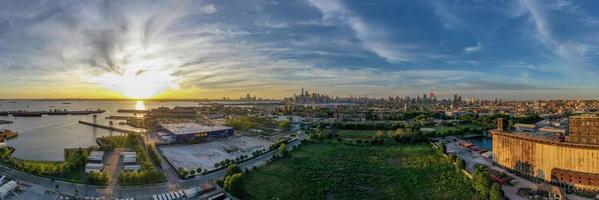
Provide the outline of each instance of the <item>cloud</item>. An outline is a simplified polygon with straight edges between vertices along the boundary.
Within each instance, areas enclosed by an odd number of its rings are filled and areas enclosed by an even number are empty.
[[[552,30],[551,24],[546,16],[547,14],[545,10],[533,0],[520,0],[519,2],[522,7],[526,10],[530,17],[530,19],[534,25],[538,37],[541,41],[543,43],[550,47],[553,52],[563,58],[572,63],[578,64],[582,64],[586,62],[586,53],[588,48],[585,44],[574,41],[563,41],[556,38]],[[570,4],[562,3],[557,7],[561,8]]]
[[[537,87],[537,86],[525,83],[512,82],[508,82],[500,80],[501,81],[479,80],[469,80],[471,81],[466,81],[463,85],[462,89],[473,89],[496,90],[501,90],[508,91],[513,90],[511,91],[518,90],[529,90],[546,89],[550,89],[552,88],[547,88]]]
[[[464,52],[467,54],[474,53],[480,51],[482,48],[482,46],[480,42],[479,43],[478,41],[476,46],[471,46],[464,48]]]
[[[217,12],[218,11],[215,5],[211,4],[207,4],[209,5],[205,5],[200,7],[200,11],[207,14],[212,14]]]
[[[348,10],[339,0],[308,0],[310,4],[319,9],[323,15],[323,20],[328,21],[330,20],[335,21],[340,21],[350,27],[354,32],[356,37],[361,41],[364,48],[370,51],[392,63],[404,62],[408,61],[408,53],[405,52],[406,48],[411,48],[408,46],[403,46],[395,44],[391,40],[389,34],[385,29],[368,24],[364,19]]]
[[[595,34],[580,34],[587,37],[576,38],[559,32],[561,23],[551,23],[552,12],[559,12],[577,5],[557,4],[552,7],[533,2],[517,2],[517,8],[509,16],[516,16],[535,26],[527,26],[542,48],[550,49],[550,55],[543,49],[522,49],[520,38],[509,34],[521,34],[520,30],[505,31],[521,23],[517,20],[479,19],[497,25],[493,31],[485,32],[477,21],[468,17],[492,10],[487,17],[505,13],[505,3],[471,4],[438,4],[437,10],[416,9],[423,4],[410,2],[351,6],[352,1],[326,0],[295,4],[277,4],[270,1],[214,1],[209,4],[203,1],[157,1],[136,0],[117,3],[113,1],[52,1],[29,3],[8,3],[0,9],[0,78],[17,87],[46,89],[51,85],[67,85],[82,88],[97,88],[101,86],[124,93],[136,89],[124,87],[127,82],[147,82],[148,87],[164,91],[194,90],[197,98],[252,92],[260,92],[270,97],[283,97],[293,88],[315,88],[336,94],[364,93],[389,95],[402,94],[417,94],[425,90],[465,91],[490,89],[494,92],[517,91],[517,87],[542,90],[538,78],[553,78],[561,80],[547,83],[556,86],[562,84],[563,69],[578,63],[592,63],[597,49],[592,41]],[[410,16],[419,21],[390,19],[404,16],[406,9],[410,9]],[[431,14],[435,15],[445,28],[439,28]],[[521,63],[511,63],[510,60],[527,60]],[[568,32],[580,33],[587,29],[576,30]],[[381,6],[398,6],[382,10]],[[489,8],[488,5],[497,5],[502,8]],[[147,96],[138,92],[137,96]]]

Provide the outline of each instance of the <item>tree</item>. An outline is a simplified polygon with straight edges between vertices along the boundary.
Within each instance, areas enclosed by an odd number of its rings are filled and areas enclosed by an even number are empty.
[[[278,125],[280,129],[285,130],[289,130],[291,127],[291,122],[288,120],[283,120],[281,121],[280,121]]]
[[[228,192],[232,194],[237,197],[240,197],[240,194],[242,194],[241,189],[242,173],[238,173],[228,176],[226,176],[224,182],[224,189]]]
[[[383,131],[378,130],[378,132],[377,130],[373,137],[373,139],[381,139],[385,137],[385,135]]]
[[[281,156],[285,156],[287,153],[287,145],[283,143],[279,146],[279,153]]]
[[[227,170],[225,176],[229,176],[234,174],[241,173],[241,169],[235,164],[233,164],[229,166],[228,165]]]
[[[479,194],[482,199],[487,199],[489,196],[490,189],[492,183],[490,178],[486,171],[480,168],[477,168],[473,174],[473,186],[475,189]]]
[[[494,183],[490,189],[490,200],[503,200],[505,198],[504,195],[503,190],[502,190],[500,185],[496,183]]]

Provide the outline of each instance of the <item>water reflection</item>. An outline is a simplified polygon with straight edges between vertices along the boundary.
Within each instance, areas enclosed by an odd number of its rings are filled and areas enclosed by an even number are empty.
[[[17,148],[13,155],[18,158],[30,160],[59,161],[64,160],[64,148],[72,148],[87,147],[97,145],[94,138],[108,136],[111,134],[108,130],[86,126],[78,123],[78,120],[108,125],[110,121],[114,121],[114,126],[120,128],[138,131],[136,128],[119,124],[123,120],[116,120],[106,119],[110,116],[136,116],[129,113],[120,113],[116,111],[119,109],[149,109],[161,107],[190,106],[198,105],[194,102],[163,102],[141,101],[72,101],[71,104],[65,104],[61,101],[43,101],[23,100],[11,102],[0,99],[0,111],[19,110],[37,111],[53,109],[68,110],[92,110],[101,109],[107,112],[95,115],[47,115],[40,117],[22,117],[0,116],[0,120],[8,120],[15,123],[0,125],[0,129],[5,128],[19,132],[19,136],[7,141],[7,145]]]
[[[146,108],[144,102],[145,101],[136,101],[135,108],[135,110],[146,110]]]

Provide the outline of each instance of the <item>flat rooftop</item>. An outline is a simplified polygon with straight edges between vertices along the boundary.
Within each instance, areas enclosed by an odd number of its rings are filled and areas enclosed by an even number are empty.
[[[586,148],[599,149],[599,145],[595,144],[576,143],[563,140],[559,138],[553,134],[543,134],[538,132],[532,133],[516,131],[504,131],[492,130],[489,132],[493,133],[527,140],[531,141],[551,144],[556,145],[560,145],[574,147]]]
[[[160,123],[160,126],[172,133],[177,134],[175,135],[186,134],[191,134],[195,133],[204,132],[218,131],[222,130],[233,129],[230,127],[217,125],[215,126],[209,126],[203,125],[196,123]]]

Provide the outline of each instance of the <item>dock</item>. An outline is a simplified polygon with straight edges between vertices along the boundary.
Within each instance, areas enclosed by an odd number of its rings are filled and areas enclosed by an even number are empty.
[[[11,115],[14,117],[40,117],[43,115],[81,115],[98,114],[106,112],[103,110],[97,109],[99,110],[90,110],[74,111],[60,110],[38,111],[20,111],[22,110],[14,111],[0,111],[0,116],[6,116]]]
[[[82,121],[81,120],[77,122],[81,123],[79,124],[89,125],[89,126],[101,128],[117,132],[125,133],[129,134],[134,133],[140,133],[139,131],[123,129],[105,125],[90,122]]]
[[[143,110],[127,109],[118,109],[117,112],[120,113],[128,113],[143,114],[149,113],[149,110]]]

